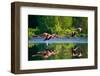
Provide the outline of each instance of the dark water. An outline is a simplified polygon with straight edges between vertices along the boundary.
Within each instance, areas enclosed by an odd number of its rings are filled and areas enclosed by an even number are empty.
[[[28,54],[28,60],[31,60],[29,61],[34,60],[48,60],[63,59],[74,59],[78,57],[73,57],[72,51],[72,47],[73,49],[76,45],[78,49],[78,51],[82,51],[82,56],[79,58],[87,58],[88,56],[88,43],[86,42],[88,42],[87,38],[79,37],[81,38],[76,37],[72,38],[65,38],[67,37],[60,38],[56,38],[48,40],[46,40],[43,38],[37,37],[35,37],[29,40],[29,44],[28,51],[29,49]],[[53,51],[57,54],[49,56],[48,58],[44,58],[41,54],[38,54],[38,52],[48,51],[45,49],[51,50],[55,50]]]

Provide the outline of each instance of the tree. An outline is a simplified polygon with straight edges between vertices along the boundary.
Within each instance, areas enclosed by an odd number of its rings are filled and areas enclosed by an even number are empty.
[[[88,18],[86,17],[82,17],[82,23],[83,33],[87,34],[88,30]]]
[[[70,29],[71,29],[72,25],[72,17],[68,16],[61,16],[62,28],[63,30]]]

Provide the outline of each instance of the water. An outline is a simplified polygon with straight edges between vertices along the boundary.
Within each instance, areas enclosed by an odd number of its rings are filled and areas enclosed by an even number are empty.
[[[87,43],[88,42],[87,38],[83,37],[78,37],[68,38],[64,37],[51,39],[50,40],[46,40],[43,38],[39,37],[35,37],[31,39],[30,39],[28,43],[30,44],[33,43],[46,43],[47,46],[49,43]]]
[[[82,57],[80,58],[87,58],[88,56],[87,57],[88,53],[88,49],[87,51],[88,48],[87,47],[88,43],[87,45],[88,41],[87,38],[83,37],[77,37],[69,38],[63,37],[57,38],[46,40],[44,39],[46,38],[37,37],[33,37],[35,38],[29,39],[28,44],[29,42],[29,46],[31,45],[33,45],[27,49],[29,50],[28,53],[28,60],[48,60],[63,59],[73,59],[72,48],[74,48],[76,46],[81,49],[77,50],[79,51],[80,50],[84,51],[82,53]],[[49,56],[48,58],[44,58],[44,56],[36,54],[39,52],[46,51],[48,51],[45,49],[53,50],[55,50],[53,51],[57,54],[55,55]]]
[[[35,44],[31,47],[27,49],[29,50],[28,53],[28,59],[29,61],[36,60],[50,60],[65,59],[76,59],[79,57],[74,57],[72,51],[73,47],[74,49],[76,45],[77,47],[77,51],[81,52],[79,51],[81,51],[82,56],[78,58],[88,58],[88,46],[87,45],[89,44],[85,43],[51,43],[47,46],[46,47],[45,43],[33,43]],[[44,54],[38,54],[39,51],[40,53],[44,51],[48,51],[49,50],[53,50],[55,54],[56,55],[51,55],[46,58],[45,59]]]

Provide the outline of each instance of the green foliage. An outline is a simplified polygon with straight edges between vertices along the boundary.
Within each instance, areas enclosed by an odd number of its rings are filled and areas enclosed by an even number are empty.
[[[72,17],[67,16],[66,18],[66,16],[62,16],[61,19],[62,24],[62,28],[63,30],[70,29],[71,29],[72,25]]]
[[[83,17],[82,19],[82,23],[83,27],[82,25],[83,31],[83,32],[85,35],[88,31],[88,18],[87,17]]]
[[[54,33],[59,35],[62,36],[69,36],[69,35],[72,31],[76,31],[76,27],[77,28],[81,26],[83,29],[82,35],[83,34],[85,34],[86,37],[87,35],[88,26],[87,28],[88,18],[86,17],[78,17],[64,16],[39,16],[29,15],[32,17],[28,17],[35,20],[36,22],[35,24],[35,22],[31,25],[29,25],[28,34],[29,34],[29,38],[33,36],[33,35],[37,35],[41,34],[45,32],[52,34]],[[77,36],[81,36],[81,33],[78,33]],[[33,29],[32,27],[33,24]]]
[[[52,33],[53,29],[52,31],[52,28],[54,24],[54,18],[51,16],[38,16],[37,18],[38,24],[37,28],[40,30],[39,33],[44,33],[45,32]]]
[[[37,29],[29,28],[28,29],[28,37],[31,38],[33,38],[31,37],[37,34],[35,33],[39,31],[39,29],[35,28]]]
[[[79,17],[63,16],[45,16],[39,15],[41,16],[37,15],[29,15],[28,22],[29,22],[28,25],[28,37],[29,39],[33,37],[33,36],[37,36],[43,34],[45,32],[49,33],[50,34],[56,34],[62,37],[64,36],[65,37],[70,37],[72,32],[75,31],[73,32],[77,32],[77,28],[80,27],[82,27],[83,31],[77,34],[77,37],[87,37],[88,35],[87,36],[88,32],[88,18],[86,17]],[[50,43],[48,47],[44,44],[35,43],[33,44],[28,44],[29,54],[29,61],[30,60],[35,60],[35,59],[39,60],[43,60],[43,58],[36,56],[38,57],[34,58],[30,57],[30,55],[31,57],[34,50],[34,52],[41,51],[42,51],[47,48],[50,49],[54,49],[57,54],[54,56],[48,58],[49,60],[54,59],[71,59],[72,57],[71,48],[75,46],[75,44],[70,44],[72,43],[66,44],[63,43],[59,44],[55,43],[51,44]],[[83,51],[84,49],[83,58],[85,58],[87,57],[87,45],[83,44],[81,44],[80,47],[82,47]]]

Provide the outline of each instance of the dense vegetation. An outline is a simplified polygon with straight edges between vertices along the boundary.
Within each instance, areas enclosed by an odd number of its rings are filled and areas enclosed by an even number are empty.
[[[87,24],[88,26],[87,20],[88,22],[88,18],[86,17],[78,17],[64,16],[44,16],[40,15],[42,16],[34,15],[29,15],[28,18],[28,29],[29,27],[28,32],[29,38],[30,38],[34,35],[39,35],[45,32],[52,34],[56,34],[62,36],[68,36],[68,32],[69,33],[73,31],[76,31],[76,28],[81,27],[82,27],[83,31],[82,32],[77,34],[77,36],[82,36],[80,35],[87,36],[88,27]]]
[[[70,37],[70,35],[69,34],[73,32],[75,32],[78,30],[76,29],[80,27],[82,28],[82,32],[76,34],[78,35],[75,36],[80,37],[82,37],[80,36],[87,38],[88,34],[87,36],[88,32],[88,18],[86,17],[79,17],[63,16],[50,16],[34,15],[28,15],[28,36],[31,41],[31,38],[35,38],[32,36],[37,36],[43,34],[43,33],[54,34],[58,35],[62,37]],[[46,43],[31,43],[33,44],[28,44],[28,60],[44,60],[44,58],[41,56],[35,55],[37,56],[32,57],[32,55],[34,55],[38,53],[39,52],[45,51],[45,49],[53,50],[57,53],[55,54],[57,55],[51,56],[47,58],[45,58],[49,60],[54,59],[72,59],[72,48],[77,45],[83,52],[82,53],[82,57],[80,58],[86,58],[88,57],[87,53],[88,55],[88,44],[86,43],[79,43],[81,44],[75,43],[49,43],[47,47]]]

